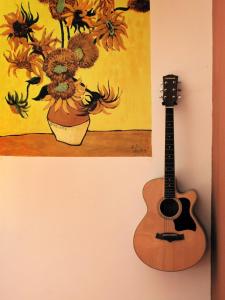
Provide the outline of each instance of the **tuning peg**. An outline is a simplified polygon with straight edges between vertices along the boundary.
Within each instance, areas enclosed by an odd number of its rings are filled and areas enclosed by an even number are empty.
[[[182,96],[178,96],[179,101],[181,98],[182,100]]]

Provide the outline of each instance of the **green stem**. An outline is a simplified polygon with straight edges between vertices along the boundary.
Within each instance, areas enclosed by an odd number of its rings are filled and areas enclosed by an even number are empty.
[[[31,84],[29,83],[28,82],[26,92],[26,96],[25,100],[27,101],[29,96],[29,89]]]
[[[34,40],[29,31],[28,33],[28,37],[30,38],[31,42],[34,42]]]
[[[67,27],[67,34],[68,42],[70,39],[70,30],[68,26]]]
[[[62,20],[59,21],[60,23],[61,36],[62,40],[62,48],[64,48],[64,33],[63,24]]]

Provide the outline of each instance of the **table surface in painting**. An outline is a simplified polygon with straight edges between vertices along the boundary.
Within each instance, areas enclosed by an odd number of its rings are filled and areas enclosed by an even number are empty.
[[[89,131],[86,136],[81,146],[72,146],[56,141],[54,136],[51,134],[33,134],[14,136],[0,137],[0,155],[7,156],[51,156],[74,157],[123,157],[142,156],[147,157],[151,156],[151,131],[147,130],[131,130],[129,131],[109,131],[105,132]]]

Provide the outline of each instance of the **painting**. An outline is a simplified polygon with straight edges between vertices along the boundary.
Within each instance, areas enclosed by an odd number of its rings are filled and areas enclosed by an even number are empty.
[[[0,155],[29,156],[151,156],[151,110],[150,87],[150,4],[149,0],[100,0],[96,1],[82,0],[14,0],[1,3],[0,31],[1,45],[0,55],[1,67],[0,111]]]

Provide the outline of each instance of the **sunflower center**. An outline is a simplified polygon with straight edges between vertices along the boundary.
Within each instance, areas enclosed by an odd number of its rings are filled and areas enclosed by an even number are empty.
[[[79,10],[75,10],[73,14],[73,20],[72,25],[79,28],[81,27],[85,28],[85,25],[88,29],[89,27],[89,25],[82,19],[84,18],[86,14],[85,11]]]
[[[39,54],[43,53],[43,51],[42,46],[37,44],[33,44],[33,50],[34,52]]]
[[[58,64],[60,65],[56,65],[53,71],[54,73],[59,74],[65,73],[67,71],[67,67],[64,65]]]
[[[57,9],[56,7],[57,13],[62,13],[65,7],[65,0],[58,0],[57,3]]]
[[[74,12],[74,16],[75,18],[79,18],[82,19],[83,15],[82,16],[83,12],[82,10],[75,10]]]
[[[75,49],[74,52],[79,62],[84,56],[84,53],[82,49],[83,48],[79,48],[79,47]]]
[[[58,86],[55,87],[55,91],[58,92],[64,92],[68,90],[69,86],[67,83],[59,83]]]
[[[109,30],[109,34],[112,36],[114,36],[115,32],[113,23],[111,21],[107,21],[106,23],[106,27],[107,26]]]
[[[19,23],[21,22],[17,21],[13,23],[14,36],[17,37],[21,38],[23,37],[27,38],[28,33],[32,32],[32,30],[28,25],[24,23]]]

